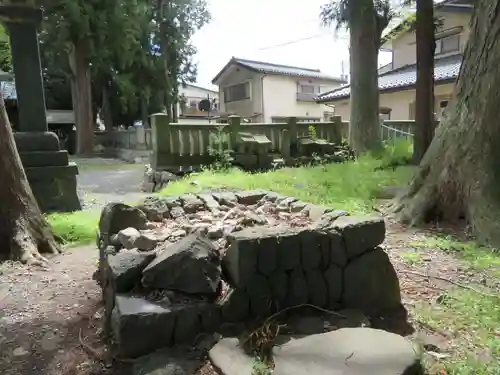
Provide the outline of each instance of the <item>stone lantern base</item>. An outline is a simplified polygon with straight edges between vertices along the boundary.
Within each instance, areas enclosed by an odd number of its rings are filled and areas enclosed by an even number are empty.
[[[43,213],[58,212],[69,212],[81,210],[81,205],[77,193],[77,182],[76,177],[78,173],[78,169],[75,163],[69,161],[67,150],[60,150],[59,141],[57,135],[51,132],[16,132],[14,136],[17,148],[31,188],[38,204]]]

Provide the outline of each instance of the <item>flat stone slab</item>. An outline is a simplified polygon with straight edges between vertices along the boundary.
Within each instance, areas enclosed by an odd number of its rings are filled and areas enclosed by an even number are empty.
[[[236,338],[224,338],[217,343],[209,352],[209,357],[213,365],[217,367],[225,375],[253,375],[253,371],[254,359],[246,354],[239,345],[239,340]]]
[[[275,368],[272,375],[402,375],[417,375],[419,366],[418,359],[418,352],[412,343],[401,336],[384,331],[370,328],[344,328],[332,332],[308,336],[298,339],[293,339],[273,349]]]

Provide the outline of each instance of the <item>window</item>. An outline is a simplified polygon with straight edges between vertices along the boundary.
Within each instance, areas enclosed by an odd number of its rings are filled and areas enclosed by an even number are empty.
[[[440,39],[436,40],[436,46],[435,53],[436,55],[459,51],[460,47],[460,34],[457,34],[445,37],[444,37]]]
[[[390,120],[391,116],[391,113],[392,109],[387,107],[381,107],[379,111],[379,115],[380,119],[385,120]]]
[[[300,85],[300,92],[306,94],[314,94],[316,91],[316,87],[312,85]]]
[[[250,99],[250,87],[249,82],[242,83],[231,86],[224,88],[224,101],[225,103]]]

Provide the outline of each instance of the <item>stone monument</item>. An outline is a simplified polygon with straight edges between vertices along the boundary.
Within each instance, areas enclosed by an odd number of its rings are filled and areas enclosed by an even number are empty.
[[[59,140],[56,134],[48,131],[38,37],[38,27],[42,19],[42,10],[36,6],[34,0],[4,0],[0,6],[0,20],[5,24],[9,31],[18,104],[19,118],[19,132],[14,133],[15,141],[30,185],[39,206],[42,212],[66,212],[80,210],[81,206],[77,194],[77,184],[76,177],[78,169],[75,163],[69,162],[67,150],[61,150]]]

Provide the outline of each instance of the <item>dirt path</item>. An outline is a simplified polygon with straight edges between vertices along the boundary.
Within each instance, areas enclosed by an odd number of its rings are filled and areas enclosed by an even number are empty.
[[[22,267],[17,264],[3,265],[0,271],[0,373],[4,375],[71,375],[104,374],[102,365],[81,346],[79,339],[80,329],[91,345],[97,345],[100,328],[99,319],[100,290],[92,278],[96,265],[97,253],[94,247],[69,249],[65,254],[52,259],[50,269],[44,270]]]

